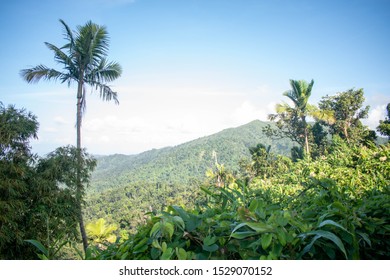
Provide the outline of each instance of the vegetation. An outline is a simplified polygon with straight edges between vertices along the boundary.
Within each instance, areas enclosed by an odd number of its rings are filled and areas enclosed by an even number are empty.
[[[131,156],[121,155],[102,156],[97,158],[97,166],[92,176],[92,186],[91,191],[102,191],[112,189],[132,188],[137,185],[154,187],[158,184],[162,185],[187,186],[197,186],[205,180],[205,174],[208,169],[214,167],[216,159],[225,165],[225,167],[234,173],[238,173],[240,169],[239,163],[241,159],[250,157],[249,148],[256,145],[261,142],[265,145],[270,146],[273,153],[283,155],[288,155],[293,143],[288,139],[273,140],[266,137],[261,130],[269,123],[262,122],[257,120],[242,126],[235,128],[228,129],[210,136],[197,139],[187,143],[172,147],[154,150]]]
[[[380,123],[377,129],[382,135],[387,136],[390,140],[390,103],[388,103],[386,108],[387,112],[387,115],[385,120],[380,120]]]
[[[207,172],[208,181],[200,186],[201,193],[197,197],[197,204],[175,203],[168,205],[163,205],[160,211],[151,208],[147,215],[143,224],[139,224],[129,237],[120,239],[102,250],[97,247],[90,250],[88,258],[97,259],[299,259],[388,259],[390,246],[389,238],[390,232],[389,222],[390,216],[390,148],[389,144],[377,146],[373,141],[375,137],[367,137],[369,130],[359,122],[365,115],[361,105],[360,91],[352,98],[348,98],[353,91],[336,95],[341,98],[324,98],[323,104],[331,99],[332,108],[323,107],[321,114],[328,114],[334,117],[334,122],[325,123],[321,120],[310,126],[309,146],[323,148],[310,151],[311,155],[294,161],[284,156],[278,156],[270,152],[270,147],[260,144],[248,148],[252,159],[240,161],[241,172],[231,172],[215,159],[215,167]],[[335,109],[343,107],[345,100],[349,100],[352,111],[341,117]]]
[[[271,126],[267,126],[264,131],[268,136],[285,138],[286,137],[299,144],[301,150],[294,148],[295,155],[304,154],[310,157],[312,144],[309,138],[313,138],[312,131],[312,126],[307,121],[307,117],[314,117],[330,123],[333,123],[333,116],[332,111],[328,109],[320,110],[315,106],[308,103],[314,83],[313,79],[309,84],[303,80],[290,80],[291,90],[286,91],[283,95],[289,98],[293,105],[293,107],[286,103],[277,104],[276,109],[276,114],[270,114],[269,119],[276,122],[277,129],[272,129]]]
[[[94,249],[89,257],[96,259],[388,259],[390,244],[389,240],[390,196],[389,188],[390,168],[389,160],[390,152],[389,146],[363,148],[357,145],[350,145],[340,139],[335,139],[330,156],[315,160],[302,160],[295,164],[281,163],[290,171],[267,179],[257,177],[250,181],[240,177],[225,181],[224,186],[205,185],[202,189],[206,195],[205,202],[194,208],[171,205],[159,214],[150,213],[146,223],[138,228],[136,234],[130,236],[127,240],[111,245],[104,250]]]
[[[67,83],[69,87],[73,82],[77,83],[77,116],[76,121],[77,137],[78,167],[76,171],[77,187],[77,196],[79,216],[79,224],[85,251],[88,246],[81,209],[82,194],[85,188],[81,182],[81,167],[82,163],[81,146],[81,133],[82,115],[85,110],[86,104],[86,85],[99,89],[101,98],[106,101],[114,100],[118,105],[117,93],[112,90],[106,83],[110,82],[118,78],[121,74],[122,70],[119,64],[114,62],[108,62],[106,58],[107,56],[109,44],[108,34],[104,26],[100,26],[89,21],[84,25],[78,27],[76,32],[72,32],[68,25],[63,20],[59,20],[64,27],[66,44],[62,47],[58,47],[52,44],[45,42],[46,46],[53,52],[55,61],[62,65],[63,71],[52,69],[41,64],[33,68],[21,70],[21,76],[29,83],[40,81],[42,78],[48,80],[59,80],[63,83]]]
[[[77,235],[78,206],[79,202],[77,197],[75,171],[77,167],[76,160],[76,147],[61,147],[49,154],[44,158],[39,158],[30,151],[29,140],[37,137],[38,123],[33,114],[22,109],[17,109],[13,106],[5,107],[0,102],[0,207],[1,211],[0,222],[0,259],[31,259],[36,257],[32,244],[47,248],[44,253],[45,257],[56,258],[60,248],[66,244],[78,242]],[[81,155],[82,161],[80,178],[84,185],[88,185],[90,174],[96,163],[83,149]],[[25,241],[29,240],[30,244]]]
[[[32,153],[29,144],[31,139],[37,138],[38,124],[36,117],[26,110],[0,104],[0,259],[57,259],[76,258],[74,252],[82,259],[183,260],[220,259],[224,260],[279,259],[388,259],[390,255],[390,144],[377,141],[376,133],[363,125],[361,120],[367,117],[369,108],[364,106],[364,89],[352,89],[322,98],[317,107],[309,102],[315,81],[290,80],[291,89],[283,93],[293,104],[282,103],[277,105],[275,114],[269,116],[271,123],[257,121],[174,147],[155,150],[132,156],[116,155],[95,159],[81,148],[81,122],[86,103],[86,85],[99,90],[101,99],[118,103],[117,94],[107,84],[122,75],[119,63],[107,62],[108,36],[105,27],[89,22],[73,31],[60,19],[64,28],[66,44],[60,48],[45,42],[63,68],[61,72],[42,65],[20,71],[22,76],[29,83],[47,79],[69,84],[77,83],[77,146],[59,147],[42,159]],[[378,130],[382,135],[389,136],[390,104],[387,104],[387,118],[379,123]],[[95,186],[87,193],[86,189],[91,183]],[[88,219],[85,230],[83,214]],[[79,251],[82,243],[84,254]]]
[[[350,90],[336,94],[335,96],[326,96],[320,101],[319,106],[321,109],[333,112],[335,120],[333,123],[324,125],[328,125],[332,135],[337,135],[344,139],[349,143],[358,139],[362,140],[361,134],[364,134],[368,136],[368,129],[362,125],[361,120],[368,116],[369,106],[362,108],[365,99],[363,89],[355,90],[350,88]]]

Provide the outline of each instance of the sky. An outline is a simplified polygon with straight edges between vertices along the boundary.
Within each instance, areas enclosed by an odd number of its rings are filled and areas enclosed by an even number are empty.
[[[176,145],[232,127],[236,127],[257,119],[266,121],[268,114],[274,113],[276,104],[287,100],[282,93],[290,89],[289,80],[315,80],[310,103],[317,104],[324,95],[332,95],[353,88],[364,88],[366,104],[370,106],[369,118],[364,122],[373,130],[385,116],[385,107],[390,100],[390,0],[353,0],[347,1],[319,0],[315,1],[295,0],[56,0],[15,0],[0,2],[0,32],[2,36],[0,51],[2,65],[0,88],[0,100],[5,105],[13,104],[18,108],[24,108],[36,115],[40,124],[37,140],[31,141],[33,152],[44,155],[58,147],[76,143],[76,87],[54,82],[41,81],[35,84],[28,84],[20,78],[20,70],[40,64],[61,70],[60,66],[54,62],[53,53],[44,45],[45,41],[61,47],[65,42],[59,19],[63,19],[73,30],[90,20],[107,28],[110,38],[109,60],[119,62],[123,69],[122,76],[109,84],[118,94],[120,104],[102,101],[96,92],[88,90],[87,107],[82,126],[82,144],[91,154],[136,154],[150,149]]]

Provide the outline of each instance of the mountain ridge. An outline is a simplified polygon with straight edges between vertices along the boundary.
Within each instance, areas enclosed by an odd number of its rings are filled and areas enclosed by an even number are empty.
[[[273,152],[279,154],[288,155],[293,144],[289,139],[273,140],[265,136],[262,130],[270,122],[264,122],[259,120],[255,120],[246,124],[236,127],[228,128],[216,133],[173,146],[149,150],[138,154],[132,155],[117,154],[105,156],[99,156],[97,159],[98,163],[96,169],[92,175],[91,185],[93,190],[100,190],[108,188],[144,183],[154,184],[158,183],[179,184],[187,184],[194,180],[202,180],[207,169],[213,167],[216,161],[223,164],[231,171],[236,172],[239,168],[238,163],[240,159],[250,157],[249,148],[261,143],[267,146],[270,145]]]

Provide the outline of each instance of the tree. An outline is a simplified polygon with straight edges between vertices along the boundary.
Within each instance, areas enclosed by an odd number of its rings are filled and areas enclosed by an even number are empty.
[[[310,147],[309,140],[311,131],[310,126],[307,122],[306,118],[310,116],[330,122],[332,121],[332,116],[329,112],[324,110],[322,111],[318,110],[315,106],[309,104],[308,101],[311,95],[312,88],[314,84],[313,80],[309,83],[302,80],[290,80],[291,90],[286,91],[283,95],[288,97],[293,103],[293,107],[286,103],[277,104],[276,109],[277,114],[270,114],[268,118],[272,121],[278,120],[275,122],[279,130],[272,130],[269,125],[264,132],[269,136],[287,137],[296,142],[302,147],[306,155],[310,157]]]
[[[114,100],[118,105],[117,93],[112,90],[107,84],[120,76],[122,72],[121,66],[115,62],[108,62],[106,58],[108,53],[109,41],[108,35],[106,27],[98,25],[89,21],[85,25],[77,27],[77,31],[72,31],[64,21],[60,20],[64,28],[66,44],[61,47],[45,42],[45,44],[54,54],[54,59],[63,67],[62,72],[45,66],[41,64],[35,67],[28,69],[24,69],[20,72],[23,79],[30,83],[39,82],[41,79],[59,81],[62,83],[67,83],[69,87],[73,82],[77,84],[77,110],[76,119],[77,139],[76,139],[79,156],[77,156],[78,165],[81,166],[81,134],[82,116],[85,111],[86,105],[86,85],[99,90],[101,98],[105,101]],[[79,202],[80,219],[79,223],[83,242],[84,250],[86,250],[88,243],[82,216],[81,209],[83,187],[81,183],[80,174],[77,174],[78,185],[77,190]],[[80,166],[77,172],[80,173]]]
[[[380,120],[380,123],[377,129],[382,135],[387,136],[389,137],[389,141],[390,139],[390,103],[388,103],[386,108],[387,112],[387,116],[386,116],[385,120]]]
[[[75,159],[78,153],[75,147],[62,147],[49,154],[44,158],[39,158],[31,152],[29,144],[31,139],[37,138],[38,123],[35,116],[24,109],[16,109],[13,105],[5,108],[0,101],[0,233],[0,259],[29,259],[36,258],[34,247],[24,241],[34,239],[48,248],[57,247],[64,243],[76,240],[77,233],[78,213],[76,194],[75,170],[77,166]],[[81,181],[85,184],[89,183],[90,174],[95,165],[96,161],[82,150]]]
[[[29,193],[29,181],[30,175],[33,171],[30,164],[34,162],[35,156],[30,152],[29,140],[37,138],[38,123],[35,116],[31,113],[23,109],[17,109],[13,106],[4,107],[3,103],[0,102],[0,214],[0,259],[17,259],[24,255],[30,258],[34,254],[22,243],[26,233],[26,214],[29,210],[26,198]]]
[[[264,144],[258,144],[254,147],[250,147],[249,150],[252,158],[252,162],[251,167],[253,168],[255,177],[256,176],[261,176],[264,178],[269,177],[272,173],[273,172],[272,167],[272,161],[274,160],[274,156],[271,152],[270,154],[271,146],[270,144],[267,148]]]
[[[326,124],[330,129],[331,135],[338,135],[349,143],[352,141],[361,141],[367,133],[367,128],[362,125],[361,120],[368,116],[369,106],[362,108],[364,101],[364,93],[363,89],[354,90],[353,88],[344,92],[339,93],[334,96],[327,96],[323,97],[319,104],[319,108],[323,110],[332,111],[335,121],[330,124]]]

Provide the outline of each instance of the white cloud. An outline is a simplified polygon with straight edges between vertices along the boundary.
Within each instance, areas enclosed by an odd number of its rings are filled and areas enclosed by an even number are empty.
[[[255,108],[255,106],[248,101],[244,101],[233,113],[232,116],[233,120],[239,124],[245,123],[255,119],[264,118],[266,117],[264,111],[260,109]]]
[[[53,119],[56,125],[69,125],[71,122],[67,120],[62,116],[55,116],[57,117],[53,117],[55,118]]]
[[[378,105],[368,113],[368,118],[364,120],[364,124],[368,126],[370,129],[375,130],[377,129],[375,128],[379,125],[379,121],[385,119],[386,106],[385,104],[383,105]]]

